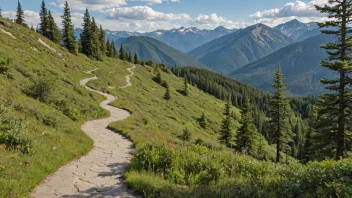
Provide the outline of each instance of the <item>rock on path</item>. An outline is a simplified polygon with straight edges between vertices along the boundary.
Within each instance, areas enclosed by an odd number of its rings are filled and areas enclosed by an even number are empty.
[[[108,98],[99,105],[110,112],[110,117],[104,119],[89,121],[82,126],[82,130],[94,140],[94,147],[87,155],[60,168],[57,172],[50,176],[41,184],[35,189],[31,195],[37,198],[66,197],[68,198],[79,197],[134,197],[123,184],[122,176],[125,168],[128,164],[133,150],[132,143],[120,135],[113,132],[107,129],[109,123],[125,119],[130,116],[130,113],[124,110],[113,107],[108,104],[117,99],[114,96],[94,90],[86,86],[89,81],[97,79],[96,75],[95,77],[84,79],[80,81],[81,85],[86,87],[88,90],[96,92]],[[136,67],[134,66],[128,70],[132,73],[126,79],[126,85],[131,86],[130,78],[134,73],[130,70]],[[96,70],[93,70],[86,73],[90,73]]]

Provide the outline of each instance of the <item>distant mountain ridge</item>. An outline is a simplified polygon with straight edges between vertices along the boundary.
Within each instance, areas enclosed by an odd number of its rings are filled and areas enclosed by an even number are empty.
[[[141,60],[153,60],[154,63],[162,63],[169,67],[176,66],[192,66],[200,68],[207,68],[203,64],[199,63],[199,62],[189,55],[182,52],[162,42],[155,39],[149,37],[139,36],[132,36],[127,38],[122,38],[116,41],[115,42],[115,46],[118,47],[122,44],[127,52],[131,51],[132,53],[137,52]]]
[[[295,19],[282,24],[281,24],[273,28],[280,31],[291,38],[292,39],[296,41],[301,41],[300,37],[307,32],[318,28],[318,24],[317,26],[316,22],[304,23],[301,22],[296,19]]]
[[[323,78],[330,78],[334,77],[334,73],[326,68],[320,66],[320,61],[326,59],[328,56],[324,49],[320,48],[320,45],[334,40],[334,37],[328,35],[320,34],[300,42],[294,43],[279,50],[257,61],[247,65],[229,75],[231,77],[244,83],[248,83],[256,88],[267,91],[273,91],[271,86],[275,71],[280,64],[285,78],[285,83],[287,83],[289,88],[289,93],[292,95],[311,96],[320,94],[325,91],[324,86],[319,82]]]
[[[253,62],[270,54],[290,44],[294,41],[284,34],[263,24],[255,24],[257,25],[250,26],[244,29],[241,29],[231,34],[221,37],[203,45],[189,52],[189,54],[214,71],[225,75],[249,63]]]
[[[183,27],[177,29],[165,30],[158,30],[151,32],[142,33],[138,32],[118,31],[114,31],[106,30],[106,37],[111,40],[115,41],[122,38],[126,38],[132,36],[144,36],[156,39],[165,43],[183,52],[187,52],[208,42],[218,38],[225,35],[235,32],[238,29],[228,29],[222,26],[220,26],[212,30],[208,30],[204,29],[202,30],[195,27],[191,27],[187,28]],[[82,29],[75,29],[75,35],[78,39],[80,34],[81,30]]]

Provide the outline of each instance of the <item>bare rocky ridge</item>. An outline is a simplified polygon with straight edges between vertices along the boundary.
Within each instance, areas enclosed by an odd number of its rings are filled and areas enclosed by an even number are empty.
[[[94,90],[86,86],[89,81],[97,79],[96,75],[94,77],[81,80],[80,84],[89,90],[100,94],[108,98],[99,105],[110,112],[110,117],[98,120],[88,121],[82,126],[82,130],[91,138],[94,140],[94,147],[87,155],[60,168],[57,172],[50,176],[40,185],[35,189],[31,195],[38,198],[59,197],[136,197],[128,191],[127,187],[123,184],[122,177],[124,170],[128,164],[133,150],[133,146],[131,142],[120,135],[115,133],[107,128],[109,123],[119,121],[125,119],[130,116],[130,113],[124,110],[113,107],[109,105],[112,101],[116,100],[116,97],[111,95]],[[130,71],[131,75],[126,76],[126,84],[123,88],[131,86],[130,78],[134,73],[130,70],[136,67],[134,65],[127,70]],[[91,73],[96,70],[93,70],[86,73]]]

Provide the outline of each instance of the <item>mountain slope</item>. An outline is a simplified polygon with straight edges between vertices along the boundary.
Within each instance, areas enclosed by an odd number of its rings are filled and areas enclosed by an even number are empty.
[[[294,40],[296,40],[301,41],[297,39],[308,31],[318,28],[317,24],[314,22],[307,23],[303,23],[295,19],[285,23],[277,26],[273,28],[280,31]]]
[[[158,30],[151,32],[141,33],[137,32],[119,31],[115,31],[105,30],[107,38],[111,40],[115,41],[122,38],[126,38],[132,36],[144,36],[156,39],[169,45],[183,52],[187,52],[208,42],[218,38],[225,35],[232,33],[236,31],[236,29],[227,29],[221,26],[220,26],[213,30],[205,30],[207,29],[202,30],[195,27],[186,28],[182,27],[177,29],[165,30]],[[83,30],[79,29],[75,29],[75,34],[76,38],[80,38],[80,32]]]
[[[267,91],[272,91],[271,85],[275,70],[277,69],[277,65],[280,64],[282,69],[283,74],[286,79],[285,81],[288,85],[290,89],[290,93],[294,95],[300,95],[305,96],[321,94],[324,88],[319,81],[325,77],[332,77],[333,73],[329,70],[320,66],[320,61],[328,57],[325,51],[319,47],[322,44],[333,40],[333,37],[320,34],[320,35],[310,38],[304,41],[292,44],[262,59],[252,63],[230,74],[231,77],[242,82],[250,84],[259,89]]]
[[[167,67],[178,66],[192,66],[205,68],[206,67],[189,55],[181,52],[176,49],[169,46],[155,39],[147,37],[136,37],[132,36],[134,37],[129,37],[125,39],[120,39],[114,42],[117,48],[122,44],[126,50],[126,51],[137,52],[141,60],[153,60],[154,63],[164,63]]]
[[[282,33],[267,26],[262,24],[258,24],[241,30],[239,30],[234,33],[219,38],[204,45],[189,52],[195,58],[208,67],[217,72],[224,74],[231,72],[247,64],[257,60],[281,48],[290,44],[292,40]]]

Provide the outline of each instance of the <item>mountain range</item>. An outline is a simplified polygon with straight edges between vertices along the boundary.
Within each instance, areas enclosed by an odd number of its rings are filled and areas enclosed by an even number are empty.
[[[116,31],[105,30],[107,38],[114,41],[132,36],[143,36],[153,38],[157,40],[161,41],[173,47],[182,52],[187,52],[215,39],[234,32],[238,29],[227,29],[223,26],[219,26],[213,30],[208,30],[204,29],[202,30],[195,27],[191,27],[187,28],[183,27],[177,29],[165,30],[158,30],[151,32],[142,33],[138,32]],[[76,29],[75,34],[76,38],[80,38],[81,29]]]
[[[305,34],[307,32],[312,30],[316,30],[318,27],[318,25],[314,22],[307,23],[303,23],[295,19],[293,20],[292,20],[283,24],[281,24],[273,28],[280,31],[291,38],[292,39],[296,41],[301,41],[302,39],[302,37],[301,36]]]
[[[189,55],[182,52],[162,42],[155,39],[149,37],[139,36],[132,36],[127,38],[122,38],[116,41],[115,42],[115,46],[119,46],[122,44],[127,52],[131,51],[132,53],[137,52],[141,60],[151,60],[155,63],[164,63],[167,67],[178,66],[193,66],[203,68],[207,68]]]
[[[249,63],[253,62],[270,54],[281,48],[291,44],[293,40],[281,32],[271,28],[263,24],[257,24],[237,31],[231,34],[218,38],[189,52],[189,54],[214,71],[219,73],[226,74],[240,68]]]
[[[247,83],[259,89],[271,92],[272,90],[271,86],[275,72],[280,64],[285,79],[285,83],[287,83],[289,88],[289,95],[296,95],[306,96],[322,94],[324,88],[320,81],[323,78],[330,78],[334,76],[332,72],[326,68],[320,66],[320,61],[326,59],[327,57],[325,50],[320,48],[322,44],[333,41],[334,37],[321,34],[300,42],[294,43],[279,50],[259,60],[245,66],[235,71],[229,75],[233,78],[242,82]]]

